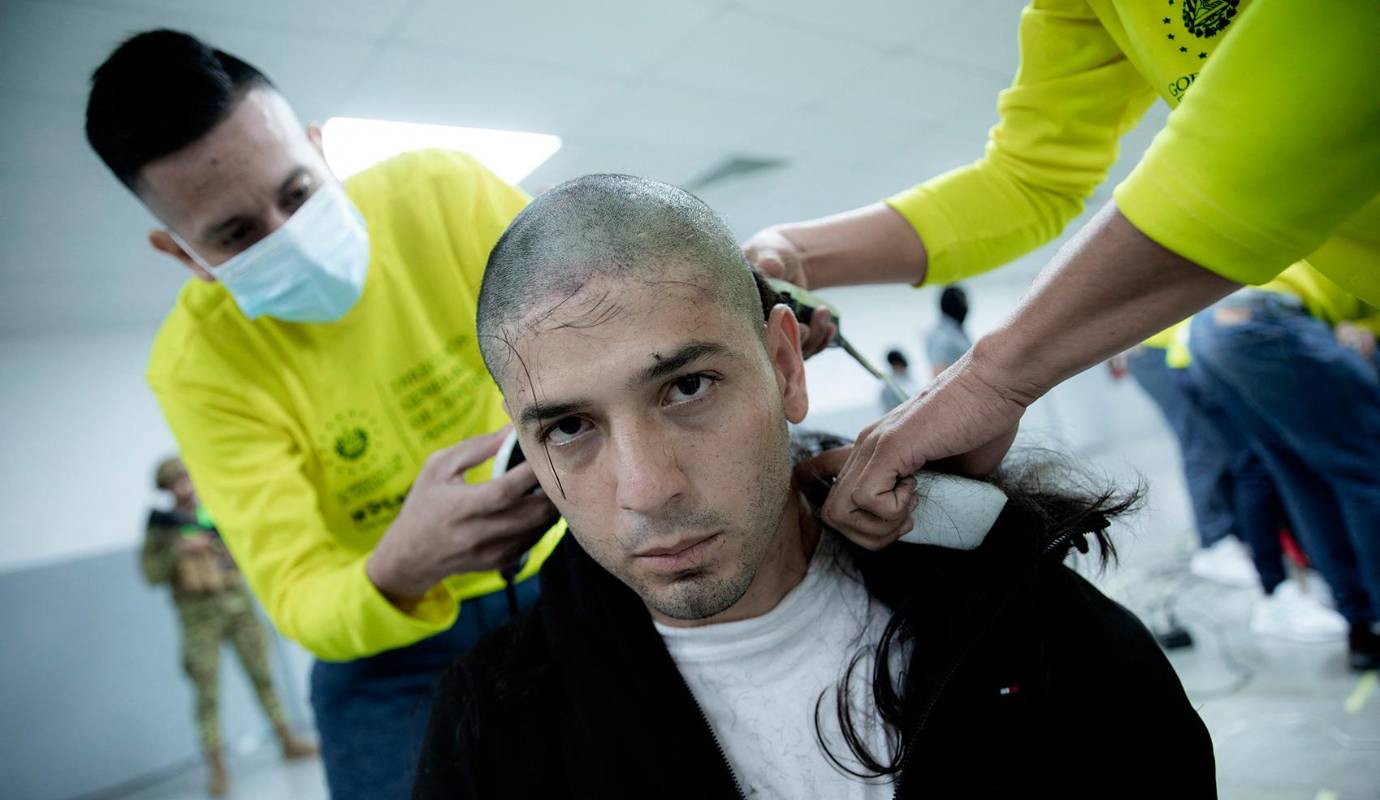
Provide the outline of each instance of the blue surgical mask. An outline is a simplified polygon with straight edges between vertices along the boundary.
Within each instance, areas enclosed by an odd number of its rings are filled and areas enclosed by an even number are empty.
[[[364,220],[341,186],[333,181],[321,185],[296,211],[282,227],[218,266],[211,266],[179,239],[184,249],[230,292],[244,315],[252,321],[262,315],[289,322],[328,322],[340,319],[355,305],[363,291],[371,248]]]

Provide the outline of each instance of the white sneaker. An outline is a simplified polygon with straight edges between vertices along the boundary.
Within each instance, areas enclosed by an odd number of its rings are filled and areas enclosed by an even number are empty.
[[[1349,627],[1345,619],[1338,613],[1321,605],[1316,599],[1307,593],[1293,580],[1285,580],[1273,593],[1259,601],[1252,614],[1251,630],[1258,635],[1275,637],[1300,642],[1330,642],[1346,639]]]
[[[1247,550],[1235,537],[1227,536],[1212,546],[1200,549],[1190,558],[1190,572],[1201,578],[1235,588],[1251,588],[1259,585],[1259,578]]]
[[[1304,592],[1326,608],[1335,609],[1335,602],[1329,586],[1315,570],[1307,569],[1299,573],[1298,580]]]

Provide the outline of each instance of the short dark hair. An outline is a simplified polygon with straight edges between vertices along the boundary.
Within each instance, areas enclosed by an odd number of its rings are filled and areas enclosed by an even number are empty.
[[[84,131],[92,148],[123,184],[135,191],[141,169],[150,162],[177,151],[198,140],[229,115],[250,88],[273,85],[257,68],[186,33],[165,29],[142,32],[124,41],[92,74]]]
[[[477,324],[480,349],[487,366],[497,378],[497,355],[506,337],[502,325],[531,309],[533,304],[554,294],[572,297],[593,277],[608,276],[656,282],[666,276],[654,273],[654,264],[683,264],[704,278],[698,284],[725,305],[760,325],[769,294],[762,292],[730,229],[703,201],[679,187],[645,178],[614,174],[593,174],[567,181],[541,195],[517,215],[490,252],[477,305]],[[588,324],[594,326],[617,308],[614,298],[604,302],[592,298]]]
[[[886,356],[886,360],[891,366],[903,368],[908,368],[909,362],[899,350],[893,349],[887,352]]]
[[[960,285],[949,285],[943,289],[940,298],[940,307],[941,313],[953,319],[960,324],[964,321],[969,310],[966,292]]]

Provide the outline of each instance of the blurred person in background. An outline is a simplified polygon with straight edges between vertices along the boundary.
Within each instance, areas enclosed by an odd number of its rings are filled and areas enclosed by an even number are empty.
[[[267,650],[268,634],[211,519],[197,501],[196,492],[181,460],[173,456],[160,463],[155,474],[155,487],[173,496],[172,510],[151,510],[140,560],[144,576],[151,585],[168,584],[181,623],[182,664],[195,689],[195,718],[201,746],[211,774],[208,792],[214,796],[223,796],[229,789],[229,777],[223,753],[218,713],[220,648],[223,642],[230,641],[278,738],[284,759],[299,759],[316,754],[316,748],[294,736],[273,685]]]
[[[926,353],[931,369],[931,378],[936,378],[953,364],[958,362],[972,346],[972,342],[963,326],[969,311],[967,293],[961,286],[951,285],[942,290],[939,300],[940,316],[935,325],[927,331],[925,338]]]
[[[888,385],[883,385],[880,390],[879,395],[880,404],[882,413],[886,413],[901,403],[916,392],[917,388],[909,370],[909,361],[899,349],[890,349],[885,357],[893,383],[899,388],[906,393],[904,397],[898,397],[895,391]]]
[[[1126,355],[1127,370],[1155,403],[1176,437],[1200,546],[1190,558],[1189,570],[1199,577],[1235,588],[1259,588],[1263,594],[1251,613],[1250,626],[1254,633],[1302,642],[1328,642],[1346,638],[1346,620],[1322,601],[1316,573],[1301,570],[1291,578],[1281,538],[1289,535],[1289,521],[1274,478],[1236,422],[1193,367],[1188,343],[1189,323],[1185,321],[1146,341]]]
[[[1187,325],[1186,321],[1156,335],[1125,354],[1124,363],[1130,375],[1156,406],[1176,439],[1199,545],[1190,562],[1190,570],[1200,577],[1232,587],[1250,587],[1256,585],[1258,578],[1249,558],[1244,536],[1239,536],[1235,507],[1231,452],[1220,429],[1205,406],[1203,393],[1196,390],[1187,371],[1189,356],[1185,337]]]
[[[1380,667],[1380,524],[1380,381],[1376,366],[1376,331],[1380,331],[1380,313],[1306,263],[1299,263],[1262,287],[1241,290],[1193,318],[1189,343],[1199,376],[1243,431],[1275,479],[1306,554],[1329,585],[1338,610],[1347,621],[1349,664],[1358,671]]]
[[[122,43],[93,74],[86,119],[87,141],[158,223],[147,235],[153,249],[197,279],[185,283],[152,346],[146,375],[190,471],[244,577],[279,630],[317,656],[311,675],[311,699],[330,791],[335,800],[388,800],[407,796],[437,672],[510,614],[506,586],[519,606],[536,599],[534,575],[563,530],[526,463],[492,481],[489,462],[501,444],[507,416],[477,350],[472,311],[489,248],[528,198],[464,153],[441,149],[406,152],[339,181],[322,157],[320,128],[303,124],[269,79],[248,63],[182,32],[158,30],[141,33]]]

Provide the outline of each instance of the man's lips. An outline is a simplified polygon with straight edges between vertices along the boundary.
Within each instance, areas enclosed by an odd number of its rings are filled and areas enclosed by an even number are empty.
[[[646,549],[634,554],[641,562],[658,570],[676,570],[692,567],[706,556],[721,538],[721,532],[717,532],[680,541],[667,546]]]

